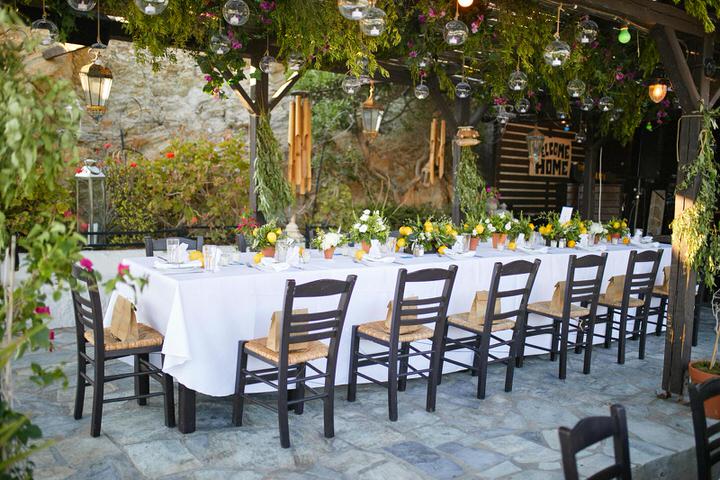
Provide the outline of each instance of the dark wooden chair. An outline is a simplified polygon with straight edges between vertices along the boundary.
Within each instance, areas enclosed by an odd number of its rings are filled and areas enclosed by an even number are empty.
[[[513,377],[518,351],[523,342],[522,334],[525,330],[528,301],[541,261],[537,259],[533,262],[520,260],[504,264],[500,262],[495,263],[492,275],[485,315],[481,323],[476,323],[463,316],[450,316],[445,326],[443,338],[443,353],[441,363],[448,362],[469,369],[473,376],[478,375],[477,399],[485,399],[488,364],[500,362],[507,364],[505,387],[506,392],[512,391]],[[527,275],[524,287],[515,289],[501,290],[500,283],[503,278]],[[470,349],[474,354],[473,364],[469,365],[448,357],[446,353],[461,349]],[[500,298],[518,302],[518,307],[510,311],[499,313],[495,313],[495,304]],[[509,347],[508,357],[499,357],[490,352],[496,347]],[[449,325],[458,329],[466,336],[451,339],[447,334]],[[498,337],[496,333],[509,330],[513,333],[509,340]]]
[[[648,325],[655,325],[655,336],[661,336],[662,328],[666,325],[667,313],[667,309],[669,298],[669,288],[665,281],[662,285],[657,285],[653,288],[652,297],[659,299],[659,304],[653,307],[649,307],[648,318]],[[704,282],[699,282],[696,290],[692,337],[692,346],[697,346],[698,342],[698,338],[700,315],[700,310],[698,307],[701,303],[703,299],[705,291],[705,286]],[[665,276],[669,275],[669,271],[665,269]],[[651,318],[655,316],[656,320],[652,322]],[[669,267],[664,268],[669,269]]]
[[[358,376],[388,389],[389,420],[394,421],[398,420],[397,391],[405,391],[408,376],[419,376],[428,380],[426,410],[431,413],[435,410],[437,385],[442,371],[440,361],[442,350],[442,340],[448,307],[458,267],[452,264],[448,269],[431,268],[408,273],[406,269],[399,269],[392,307],[392,316],[390,328],[386,330],[384,320],[352,326],[351,359],[348,377],[348,401],[352,402],[356,401],[357,381]],[[423,298],[404,298],[407,284],[418,283],[432,283],[436,284],[441,282],[442,292],[439,296]],[[378,365],[388,369],[388,381],[383,382],[359,371],[361,367]],[[367,354],[360,352],[360,340],[366,340],[384,347],[383,351]],[[421,369],[409,364],[409,359],[420,356],[429,361],[428,368]],[[411,343],[432,338],[432,347],[428,350],[414,347]],[[426,324],[432,324],[433,328],[428,328]]]
[[[579,480],[579,476],[576,457],[577,453],[590,446],[613,436],[615,464],[585,478],[589,480],[608,480],[612,479],[631,480],[631,466],[626,415],[624,407],[616,404],[610,407],[611,416],[607,417],[588,417],[581,420],[571,429],[564,427],[559,427],[559,437],[561,448],[564,474],[566,480]]]
[[[618,301],[609,298],[604,294],[600,295],[598,302],[599,305],[607,308],[607,313],[600,315],[596,315],[596,323],[605,323],[606,327],[604,338],[604,347],[608,349],[613,338],[613,331],[618,331],[618,355],[617,363],[624,364],[626,342],[628,338],[627,326],[628,320],[633,320],[634,324],[630,337],[639,339],[639,358],[644,360],[645,350],[647,325],[650,303],[663,250],[649,250],[639,253],[633,249],[630,253],[623,289],[622,299]],[[650,273],[638,273],[644,269],[650,264]],[[635,310],[634,314],[628,313],[631,308]],[[615,314],[619,314],[619,320],[615,320]]]
[[[245,388],[248,384],[264,383],[278,391],[277,406],[281,446],[286,449],[290,447],[288,416],[288,407],[293,405],[297,414],[302,414],[304,402],[320,399],[324,401],[324,433],[326,438],[334,437],[334,398],[335,376],[338,349],[346,314],[356,279],[356,275],[349,275],[345,281],[328,279],[297,285],[294,280],[288,280],[286,285],[280,332],[280,349],[276,352],[266,347],[267,337],[239,342],[232,421],[235,426],[241,426],[245,399],[274,410],[272,406],[246,395]],[[329,311],[295,314],[293,310],[295,299],[322,298],[320,297],[339,296],[337,308]],[[247,369],[248,355],[271,365],[271,367],[252,371]],[[321,393],[306,385],[307,381],[324,379],[324,391]],[[324,372],[308,362],[320,359],[326,359],[326,367]],[[291,344],[310,342],[303,350],[290,350]],[[294,399],[288,400],[288,388],[292,385],[297,385]],[[306,376],[307,367],[313,371],[314,375]],[[309,390],[313,395],[305,398],[305,389]],[[330,340],[328,345],[319,340]]]
[[[154,239],[148,236],[144,237],[146,257],[152,257],[155,251],[167,251],[167,238],[158,239]],[[202,251],[204,240],[203,236],[199,236],[195,239],[182,237],[178,237],[181,244],[188,244],[188,250],[195,250]]]
[[[528,312],[550,318],[551,324],[534,326],[526,325],[522,333],[523,341],[519,346],[519,353],[517,359],[517,366],[521,367],[526,346],[550,352],[550,361],[554,361],[559,350],[559,379],[566,379],[567,359],[568,350],[572,345],[577,351],[584,347],[585,353],[583,373],[590,374],[593,334],[597,304],[607,259],[607,252],[600,255],[587,255],[579,258],[572,254],[569,259],[562,304],[560,308],[554,307],[551,301],[536,302],[528,305]],[[552,345],[548,348],[527,342],[529,337],[550,334]],[[574,344],[569,345],[569,334],[572,330],[576,335]]]
[[[247,242],[245,235],[241,233],[237,233],[236,236],[236,244],[240,252],[246,252],[248,247]]]
[[[692,411],[696,450],[696,456],[699,480],[709,480],[713,478],[711,474],[712,466],[720,461],[720,422],[716,422],[708,427],[704,405],[705,401],[720,395],[720,379],[714,378],[698,385],[691,384],[689,388],[690,403]]]
[[[92,405],[91,434],[94,437],[100,436],[103,404],[136,399],[139,405],[147,405],[147,398],[164,395],[165,426],[175,427],[173,377],[163,372],[149,361],[149,353],[161,353],[164,336],[147,325],[139,324],[139,339],[135,341],[121,341],[112,336],[109,328],[103,328],[103,318],[101,302],[96,279],[94,275],[78,265],[74,265],[72,271],[76,284],[72,289],[72,296],[75,315],[78,367],[74,419],[82,419],[86,386],[91,386],[94,390]],[[105,383],[131,377],[135,378],[135,395],[116,398],[104,398],[104,387]],[[134,357],[134,372],[109,375],[105,375],[105,365],[107,361],[130,356]],[[162,385],[162,391],[149,393],[149,381],[151,377]],[[87,365],[91,365],[94,372],[92,377],[87,374]],[[93,357],[87,354],[88,347],[94,351]]]

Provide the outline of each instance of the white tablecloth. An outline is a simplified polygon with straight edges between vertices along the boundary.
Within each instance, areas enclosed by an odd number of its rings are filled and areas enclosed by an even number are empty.
[[[555,282],[565,280],[569,254],[581,256],[588,252],[565,249],[552,249],[548,254],[530,255],[519,252],[497,251],[481,244],[476,257],[454,260],[432,254],[417,258],[399,258],[397,263],[369,267],[353,262],[352,258],[336,255],[333,261],[315,257],[302,270],[292,269],[280,273],[263,272],[245,265],[228,266],[215,273],[202,272],[185,274],[161,272],[153,267],[153,258],[134,258],[125,260],[134,275],[148,275],[149,283],[137,300],[137,321],[150,325],[165,336],[163,351],[165,357],[164,370],[187,387],[208,395],[221,396],[232,394],[234,390],[238,340],[267,336],[272,312],[281,310],[285,283],[290,278],[302,283],[322,278],[345,279],[350,273],[358,276],[342,335],[337,368],[337,384],[346,384],[348,373],[351,325],[385,319],[387,303],[393,297],[398,268],[406,268],[410,271],[431,267],[444,267],[457,263],[459,268],[449,308],[449,314],[469,311],[476,290],[488,290],[494,262],[540,258],[542,262],[532,293],[531,302],[551,299]],[[604,286],[612,275],[625,274],[630,247],[608,246],[609,257],[605,273]],[[406,296],[415,295],[426,296],[439,291],[425,286],[407,290]],[[298,300],[296,307],[307,306],[311,312],[333,308],[332,303],[304,304]],[[670,263],[670,245],[661,245],[665,250],[660,267]],[[386,370],[377,367],[369,373],[377,378],[386,379]],[[458,358],[471,363],[469,352],[452,352]],[[121,285],[108,305],[111,310],[116,294],[130,295]],[[368,353],[376,349],[368,342],[361,342],[361,350]],[[548,320],[531,316],[530,324]],[[455,366],[446,363],[445,372],[457,370]],[[662,283],[662,274],[658,274],[658,283]],[[423,365],[424,359],[416,359],[419,365]],[[501,305],[506,311],[512,305]],[[254,385],[259,390],[265,385]]]

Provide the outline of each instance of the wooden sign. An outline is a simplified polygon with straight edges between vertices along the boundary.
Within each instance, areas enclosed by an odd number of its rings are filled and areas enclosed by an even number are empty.
[[[570,177],[572,154],[572,140],[569,138],[565,138],[545,136],[541,160],[536,163],[530,160],[529,174],[532,176],[557,177]]]

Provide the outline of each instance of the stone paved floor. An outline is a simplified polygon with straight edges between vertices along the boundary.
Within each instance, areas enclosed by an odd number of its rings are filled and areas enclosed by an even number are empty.
[[[322,405],[318,401],[307,404],[303,416],[290,415],[291,449],[280,449],[275,414],[252,404],[246,407],[245,426],[236,429],[230,425],[230,400],[200,396],[198,407],[198,431],[188,436],[163,426],[162,401],[154,397],[145,408],[130,401],[106,405],[101,437],[89,437],[90,401],[86,400],[86,417],[76,422],[72,416],[74,367],[74,333],[67,329],[56,334],[56,352],[30,355],[16,365],[19,410],[29,412],[54,444],[34,457],[37,479],[138,479],[153,478],[176,479],[346,478],[379,479],[456,478],[546,480],[562,478],[557,426],[573,426],[582,416],[607,415],[609,404],[622,403],[628,410],[631,452],[636,478],[695,478],[690,408],[674,400],[657,400],[655,393],[660,384],[664,338],[649,337],[647,360],[637,360],[637,342],[630,342],[625,366],[615,364],[615,349],[594,351],[592,375],[581,375],[581,356],[571,355],[567,381],[556,378],[557,365],[544,356],[531,358],[516,374],[513,393],[502,391],[504,372],[500,365],[490,366],[487,397],[483,402],[474,397],[476,381],[466,373],[446,375],[438,393],[438,407],[434,415],[424,411],[425,382],[410,381],[406,392],[399,394],[399,422],[387,421],[386,392],[378,386],[359,386],[357,403],[346,403],[344,387],[337,390],[335,439],[325,439],[322,434]],[[29,360],[50,364],[62,364],[72,383],[66,390],[60,385],[40,390],[28,381]],[[611,462],[612,445],[603,443],[582,454],[581,468],[590,473]],[[711,316],[704,310],[700,344],[693,357],[708,356],[711,344]],[[131,392],[131,379],[110,390],[116,394]]]

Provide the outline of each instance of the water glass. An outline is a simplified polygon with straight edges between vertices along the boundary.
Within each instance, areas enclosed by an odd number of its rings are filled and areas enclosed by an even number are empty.
[[[215,271],[217,262],[216,258],[218,250],[215,246],[209,245],[204,245],[203,250],[204,270],[207,272],[211,272]]]
[[[395,250],[397,239],[398,238],[390,236],[387,240],[384,246],[384,250],[383,252],[384,256],[392,256],[395,254]]]
[[[166,247],[168,258],[168,263],[180,263],[179,254],[179,248],[180,242],[179,238],[168,238],[166,241]]]

